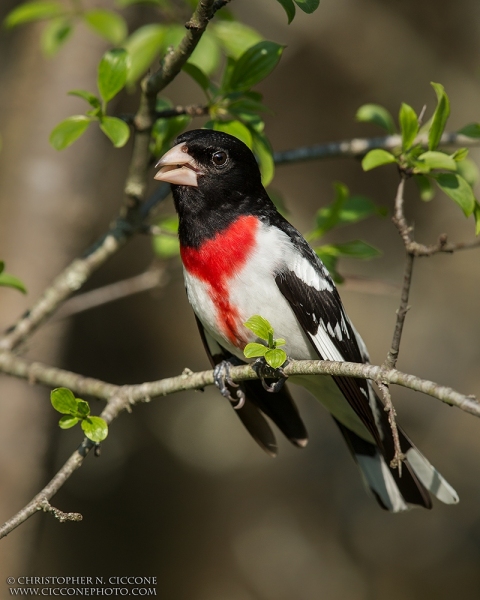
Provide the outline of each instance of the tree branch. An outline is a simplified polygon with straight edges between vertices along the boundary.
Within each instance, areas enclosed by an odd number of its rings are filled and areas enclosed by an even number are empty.
[[[348,157],[360,158],[373,149],[380,148],[391,151],[402,146],[401,135],[389,135],[389,136],[370,138],[360,138],[296,148],[291,150],[281,151],[274,153],[274,160],[277,165],[317,159]],[[466,147],[478,146],[480,143],[480,139],[476,138],[471,138],[455,132],[448,132],[443,134],[440,143],[441,146]],[[427,135],[419,135],[414,142],[415,144],[419,143],[426,148],[428,147],[428,139]]]
[[[52,321],[60,320],[105,304],[120,299],[142,292],[162,287],[166,285],[169,279],[166,273],[166,268],[163,266],[148,270],[140,274],[84,293],[67,300],[54,317]]]
[[[110,398],[101,415],[109,424],[125,409],[140,401],[147,401],[156,396],[164,396],[180,391],[200,389],[213,384],[213,370],[195,373],[187,369],[179,376],[133,386],[119,386],[87,378],[59,369],[54,369],[35,363],[31,364],[24,359],[5,351],[0,353],[0,369],[6,373],[29,379],[33,370],[36,381],[51,385],[52,374],[57,377],[56,385],[66,385],[67,380],[71,385],[70,389],[77,393],[89,393],[101,398]],[[387,383],[399,385],[424,393],[476,416],[480,418],[480,405],[473,396],[467,396],[445,386],[393,369],[368,364],[309,360],[311,361],[291,361],[284,369],[286,376],[310,374],[342,376],[370,379],[382,385]],[[85,439],[45,488],[30,502],[0,528],[0,538],[5,536],[39,510],[44,508],[49,501],[81,465],[85,457],[96,444]],[[237,382],[259,378],[250,365],[231,367],[230,376]]]

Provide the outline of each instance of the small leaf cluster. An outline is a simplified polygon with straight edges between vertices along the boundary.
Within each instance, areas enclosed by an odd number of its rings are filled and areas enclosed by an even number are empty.
[[[87,438],[96,443],[103,441],[108,436],[108,426],[104,419],[100,417],[90,415],[90,407],[87,401],[76,398],[71,390],[67,388],[56,388],[51,393],[50,397],[52,405],[57,411],[63,415],[59,421],[59,426],[63,429],[68,429],[74,426],[80,421],[81,427]]]
[[[74,115],[59,123],[51,132],[49,140],[52,146],[57,150],[61,150],[69,146],[84,133],[92,122],[98,122],[101,130],[112,142],[114,146],[118,148],[124,146],[129,139],[130,131],[128,125],[117,117],[106,116],[107,104],[122,90],[126,83],[129,63],[129,56],[126,50],[120,48],[107,51],[103,56],[98,66],[97,85],[100,97],[84,90],[73,90],[69,92],[70,95],[80,97],[90,105],[90,109],[83,115]]]
[[[25,294],[27,293],[26,287],[21,280],[9,274],[4,272],[5,265],[3,261],[0,261],[0,286],[9,287],[16,289],[21,292]]]
[[[121,44],[127,35],[127,27],[125,19],[114,11],[99,8],[91,9],[85,9],[73,2],[69,5],[55,0],[35,0],[18,5],[8,14],[4,21],[5,27],[12,28],[29,23],[39,21],[46,21],[46,25],[42,33],[41,42],[41,48],[45,55],[50,56],[55,55],[65,42],[70,38],[76,23],[82,22],[94,32],[111,43],[116,45]]]
[[[244,349],[244,354],[246,358],[254,358],[263,357],[268,365],[276,370],[283,365],[287,359],[286,352],[278,347],[286,345],[286,340],[282,338],[274,339],[274,331],[269,321],[259,315],[254,315],[245,322],[244,326],[254,333],[260,339],[267,343],[266,344],[254,342],[246,345]]]
[[[304,237],[311,243],[320,238],[335,227],[353,224],[371,216],[384,216],[388,213],[385,208],[378,206],[370,199],[361,195],[351,195],[347,186],[337,181],[334,185],[335,195],[333,201],[328,205],[319,209],[316,215],[315,228]],[[340,257],[348,257],[360,259],[370,259],[380,256],[381,252],[373,246],[361,240],[354,240],[347,242],[335,244],[312,245],[315,251],[337,283],[341,283],[343,278],[338,271],[338,261]]]
[[[224,19],[211,26],[212,31],[210,35],[202,38],[214,40],[226,55],[227,61],[218,81],[213,81],[205,65],[205,61],[197,61],[194,53],[183,69],[202,89],[206,95],[210,120],[206,123],[205,127],[231,134],[245,143],[256,155],[261,171],[263,184],[267,186],[274,176],[274,164],[271,146],[264,132],[264,122],[260,115],[269,109],[262,103],[262,94],[251,89],[270,74],[277,65],[285,48],[277,43],[265,40],[253,29],[233,20]]]
[[[434,184],[456,203],[467,217],[474,214],[476,225],[476,233],[480,234],[480,205],[476,199],[472,188],[478,177],[477,169],[473,163],[467,159],[468,148],[460,148],[450,154],[438,148],[450,113],[450,102],[442,84],[431,82],[437,97],[436,108],[431,118],[422,126],[415,110],[407,104],[402,103],[398,118],[401,137],[401,147],[392,152],[381,149],[374,149],[367,153],[362,161],[362,166],[365,171],[387,164],[395,163],[405,175],[413,177],[419,188],[421,198],[425,201],[431,200],[435,194]],[[383,107],[372,104],[361,106],[355,118],[360,121],[376,123],[390,134],[397,132],[392,115]],[[458,132],[470,137],[480,137],[480,124],[469,124]],[[428,143],[427,151],[418,139],[419,135],[426,136]]]

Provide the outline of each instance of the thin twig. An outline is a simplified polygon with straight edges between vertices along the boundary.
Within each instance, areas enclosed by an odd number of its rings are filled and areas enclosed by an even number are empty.
[[[83,520],[83,516],[79,513],[72,512],[66,513],[54,507],[50,504],[46,498],[39,504],[38,510],[42,510],[45,512],[50,513],[61,523],[69,521],[78,522]]]
[[[158,267],[127,279],[116,282],[76,296],[66,301],[51,321],[54,322],[111,302],[123,298],[146,291],[159,288],[165,286],[168,282],[164,267]]]
[[[284,151],[279,151],[274,153],[274,160],[277,165],[317,159],[348,157],[362,157],[369,151],[373,149],[380,148],[391,151],[402,146],[402,140],[400,135],[390,135],[388,136],[369,138],[358,138],[354,139],[302,147]],[[440,143],[441,146],[464,147],[473,147],[480,145],[480,139],[476,138],[471,138],[455,132],[448,132],[443,134]],[[428,135],[419,135],[413,143],[420,144],[424,147],[428,147]]]
[[[398,468],[399,475],[401,478],[402,470],[402,463],[405,458],[401,448],[397,424],[396,421],[396,411],[394,407],[388,385],[382,382],[378,382],[377,384],[382,394],[385,406],[385,409],[388,413],[388,419],[392,433],[394,448],[394,455],[390,463],[390,468]]]

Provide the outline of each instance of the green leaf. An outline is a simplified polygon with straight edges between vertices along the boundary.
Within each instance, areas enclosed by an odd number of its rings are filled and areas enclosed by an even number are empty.
[[[283,52],[284,46],[268,41],[263,41],[256,44],[244,52],[234,64],[233,69],[227,82],[227,88],[230,90],[247,90],[265,78],[275,67],[278,63]]]
[[[264,356],[267,363],[271,368],[277,369],[283,365],[287,359],[287,355],[284,350],[278,349],[268,349]]]
[[[65,13],[65,9],[60,3],[46,0],[39,0],[41,1],[28,2],[20,5],[11,11],[4,20],[5,27],[10,28],[30,22],[58,17]]]
[[[310,14],[314,12],[318,7],[320,2],[320,0],[294,0],[298,7],[303,11],[308,14]]]
[[[81,426],[87,438],[96,443],[103,441],[108,435],[108,426],[104,419],[100,417],[91,416],[86,418],[82,420]]]
[[[457,163],[457,173],[467,181],[472,188],[473,188],[479,179],[480,174],[477,165],[471,159],[465,159]]]
[[[72,90],[68,92],[68,95],[79,97],[83,99],[91,105],[94,109],[100,109],[101,105],[100,101],[97,96],[87,91],[83,90]]]
[[[127,77],[127,82],[130,86],[144,74],[161,51],[166,29],[163,25],[150,24],[139,28],[128,37],[123,46],[127,51],[130,57],[130,64]]]
[[[104,102],[107,102],[117,95],[120,90],[125,86],[127,79],[127,75],[129,63],[129,53],[123,48],[108,50],[103,56],[100,62],[98,69],[97,85],[101,96]]]
[[[412,145],[418,133],[419,128],[419,124],[417,115],[413,108],[407,104],[402,103],[399,114],[399,120],[402,137],[402,145],[404,150],[408,150]]]
[[[344,279],[337,270],[338,255],[333,255],[327,252],[323,252],[323,245],[314,249],[317,255],[323,263],[333,280],[337,283],[343,283]]]
[[[477,202],[475,202],[474,212],[474,216],[476,225],[475,228],[475,233],[476,235],[480,235],[480,204]]]
[[[274,340],[274,342],[276,347],[285,345],[286,344],[286,340],[282,338],[278,338]]]
[[[380,166],[391,163],[395,163],[396,159],[394,155],[387,151],[382,149],[375,149],[370,151],[366,154],[362,160],[362,167],[364,171],[368,171]]]
[[[94,9],[85,12],[83,16],[87,25],[93,30],[105,39],[115,45],[120,45],[127,35],[128,31],[126,22],[124,18],[118,14],[112,11],[104,9]]]
[[[4,266],[4,262],[0,262],[0,286],[9,287],[16,289],[21,292],[25,294],[27,293],[26,288],[21,280],[16,277],[4,272],[3,270]]]
[[[434,151],[428,151],[421,154],[418,158],[419,163],[415,161],[415,167],[419,169],[422,172],[428,172],[432,169],[443,169],[457,171],[457,164],[454,158],[442,152]]]
[[[356,116],[356,120],[362,122],[370,122],[379,126],[390,134],[394,134],[396,130],[393,118],[389,111],[382,106],[374,104],[367,104],[360,107],[357,111]]]
[[[77,411],[77,401],[72,391],[67,388],[57,388],[52,390],[50,396],[52,406],[59,412],[63,414],[71,414],[75,415]]]
[[[224,121],[214,120],[212,128],[216,131],[220,131],[232,135],[239,139],[243,142],[250,148],[252,148],[252,136],[251,132],[244,124],[237,120]]]
[[[130,130],[127,124],[119,118],[106,116],[100,118],[100,128],[111,141],[116,148],[123,147],[128,141],[130,134]]]
[[[340,213],[349,195],[349,190],[347,186],[340,182],[334,182],[333,187],[334,187],[335,195],[334,201],[328,206],[321,209],[317,212],[316,219],[316,226],[315,237],[321,237],[329,230],[333,228],[340,221]]]
[[[79,418],[69,414],[61,417],[58,424],[59,424],[60,428],[64,429],[68,429],[74,427],[80,420]]]
[[[161,234],[153,236],[152,240],[154,252],[162,259],[168,259],[179,255],[180,248],[178,238],[170,235]]]
[[[435,195],[435,189],[432,185],[430,180],[422,174],[417,174],[412,177],[418,186],[421,199],[426,202],[432,200]]]
[[[437,106],[434,113],[431,127],[430,128],[428,138],[428,146],[429,150],[435,150],[439,143],[450,113],[450,103],[447,95],[442,85],[437,83],[431,82],[431,84],[434,89],[437,96]]]
[[[309,241],[320,238],[328,231],[335,227],[355,223],[373,215],[382,216],[386,216],[387,211],[383,206],[378,206],[370,199],[364,196],[359,195],[349,196],[349,190],[345,185],[339,182],[334,182],[335,198],[331,204],[322,208],[317,212],[315,229],[306,235]]]
[[[265,345],[257,343],[250,343],[245,346],[244,351],[244,356],[247,358],[255,358],[260,357],[265,355],[268,349]]]
[[[45,55],[49,57],[53,56],[67,40],[70,36],[73,30],[72,22],[68,19],[61,16],[50,21],[45,27],[42,33],[41,40],[41,48]]]
[[[466,216],[471,215],[475,207],[476,201],[471,187],[464,178],[457,174],[449,173],[440,173],[431,175],[443,191],[460,206]]]
[[[202,69],[207,75],[211,75],[219,66],[221,55],[217,39],[207,30],[202,36],[194,51],[188,60],[188,62]],[[183,30],[182,32],[182,40],[183,38]]]
[[[63,150],[69,146],[85,132],[91,122],[90,118],[83,115],[76,115],[66,119],[57,125],[52,131],[49,138],[50,144],[57,150]]]
[[[466,159],[469,153],[469,149],[465,148],[458,148],[451,156],[455,161],[460,162]]]
[[[287,15],[288,20],[288,24],[290,24],[293,20],[295,16],[296,9],[293,0],[277,0],[281,5],[284,9]]]
[[[198,85],[205,91],[208,91],[210,87],[210,81],[207,75],[200,68],[195,65],[191,63],[187,62],[181,69],[188,74],[191,78],[195,80]]]
[[[319,247],[323,253],[335,256],[345,256],[368,260],[369,259],[377,257],[381,254],[380,250],[360,240],[355,240],[350,242],[328,245],[324,245]]]
[[[249,48],[263,40],[262,36],[255,30],[237,21],[220,21],[215,24],[213,28],[213,32],[225,50],[226,54],[236,60]],[[293,0],[289,1],[293,4]]]
[[[270,143],[264,134],[251,129],[253,141],[252,148],[253,151],[258,160],[261,173],[263,186],[266,187],[270,184],[274,176],[275,168],[273,157],[273,152]]]
[[[259,315],[254,315],[247,320],[244,324],[244,326],[251,330],[257,337],[261,339],[268,340],[273,334],[273,329],[269,322],[265,319]]]
[[[85,401],[80,399],[76,399],[77,401],[77,414],[81,416],[82,417],[87,417],[90,413],[90,408],[89,403]]]
[[[472,123],[467,125],[460,129],[457,133],[464,135],[471,138],[480,138],[480,123]]]

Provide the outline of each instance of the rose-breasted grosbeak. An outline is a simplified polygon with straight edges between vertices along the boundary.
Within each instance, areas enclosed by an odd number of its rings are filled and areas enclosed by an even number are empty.
[[[325,267],[299,232],[279,214],[264,189],[255,157],[246,145],[230,135],[209,130],[194,130],[180,135],[172,148],[158,162],[159,171],[154,178],[172,183],[173,198],[179,217],[179,239],[188,299],[195,313],[201,336],[212,365],[244,361],[243,349],[248,342],[259,341],[243,324],[253,315],[261,315],[270,322],[276,335],[287,340],[285,350],[292,359],[317,359],[366,363],[369,359],[365,345],[346,314],[337,290]],[[339,376],[291,376],[289,381],[306,387],[331,413],[364,477],[365,482],[383,508],[396,512],[406,510],[411,504],[431,508],[430,492],[447,504],[459,502],[455,491],[400,430],[401,447],[406,457],[401,475],[389,466],[394,454],[392,435],[384,408],[369,381]],[[293,443],[302,448],[307,442],[307,432],[288,390],[284,386],[277,394],[266,391],[259,380],[240,384],[246,399],[236,413],[259,445],[271,455],[276,453],[275,437],[264,416],[268,416]]]

